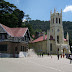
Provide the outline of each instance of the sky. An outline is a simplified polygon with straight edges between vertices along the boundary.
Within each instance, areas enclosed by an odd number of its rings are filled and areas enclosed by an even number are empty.
[[[54,11],[54,7],[56,10],[57,11],[60,13],[62,8],[62,20],[65,21],[72,21],[72,0],[4,0],[11,3],[15,5],[18,9],[22,10],[25,14],[29,14],[29,18],[30,16],[31,20],[35,20],[48,21],[50,20],[50,12],[52,9],[52,14]],[[24,18],[23,17],[23,19],[24,19]]]

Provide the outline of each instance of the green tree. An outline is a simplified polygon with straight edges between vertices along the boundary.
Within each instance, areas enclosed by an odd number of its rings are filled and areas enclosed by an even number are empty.
[[[31,37],[34,33],[34,31],[31,24],[25,24],[23,21],[22,26],[23,27],[27,27],[29,29]]]
[[[18,9],[17,8],[14,4],[10,4],[10,3],[3,0],[0,0],[0,23],[1,23],[7,26],[12,27],[17,27],[21,26],[22,22],[22,18],[24,17],[24,12]]]
[[[13,12],[14,16],[15,14],[18,19],[18,25],[17,23],[18,27],[21,27],[22,23],[22,20],[24,16],[24,12],[19,10],[20,9],[15,9]]]

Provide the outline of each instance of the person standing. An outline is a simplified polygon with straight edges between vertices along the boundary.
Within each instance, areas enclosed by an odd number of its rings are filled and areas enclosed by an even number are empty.
[[[58,61],[59,59],[59,53],[58,55]]]
[[[72,62],[72,53],[70,56],[70,65]]]
[[[61,53],[61,57],[62,59],[62,55]]]
[[[43,54],[42,52],[42,58],[43,56],[44,52]]]

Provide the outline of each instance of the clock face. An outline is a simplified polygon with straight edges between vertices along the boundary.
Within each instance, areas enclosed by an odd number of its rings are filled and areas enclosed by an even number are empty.
[[[57,33],[58,32],[61,30],[57,29]]]

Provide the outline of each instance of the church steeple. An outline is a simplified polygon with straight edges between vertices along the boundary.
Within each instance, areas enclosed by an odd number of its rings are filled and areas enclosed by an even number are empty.
[[[56,43],[61,44],[59,43],[63,43],[63,35],[64,37],[63,32],[62,19],[62,10],[61,8],[61,12],[60,14],[57,10],[57,13],[55,8],[54,11],[54,13],[51,12],[51,18],[50,22],[51,20],[50,25],[50,33],[53,37],[54,38]]]
[[[69,35],[67,31],[67,35],[66,38],[69,44]]]

